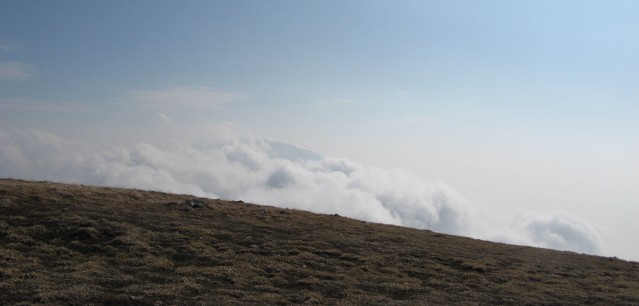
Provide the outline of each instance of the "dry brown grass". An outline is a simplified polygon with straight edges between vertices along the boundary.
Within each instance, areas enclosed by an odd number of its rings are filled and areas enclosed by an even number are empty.
[[[10,180],[0,180],[0,304],[27,305],[33,304],[60,305],[108,304],[117,305],[302,304],[438,305],[443,304],[479,305],[488,304],[545,305],[555,304],[580,305],[639,304],[639,263],[536,248],[500,244],[420,230],[362,222],[342,217],[235,202],[205,199],[204,207],[192,208],[187,202],[192,196],[133,190]]]

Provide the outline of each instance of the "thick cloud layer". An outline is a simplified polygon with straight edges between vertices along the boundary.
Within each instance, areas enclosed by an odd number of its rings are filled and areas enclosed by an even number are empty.
[[[596,254],[600,251],[600,247],[602,239],[597,229],[587,221],[577,216],[563,212],[548,213],[530,212],[520,212],[513,219],[508,227],[487,234],[486,237],[491,240],[515,244],[529,245],[555,249],[566,250]]]
[[[211,132],[193,133],[192,129],[184,129],[182,139],[167,146],[140,143],[131,147],[103,148],[98,145],[76,142],[49,133],[34,131],[0,132],[0,177],[61,181],[77,183],[138,188],[253,202],[325,213],[336,214],[363,220],[393,224],[514,243],[598,254],[601,242],[598,231],[586,221],[568,214],[542,214],[523,213],[515,217],[510,225],[503,229],[482,231],[476,230],[486,221],[472,213],[472,208],[462,196],[443,183],[426,181],[402,171],[367,167],[342,158],[322,157],[312,152],[282,143],[266,141],[255,137],[238,135],[227,126],[202,130]]]

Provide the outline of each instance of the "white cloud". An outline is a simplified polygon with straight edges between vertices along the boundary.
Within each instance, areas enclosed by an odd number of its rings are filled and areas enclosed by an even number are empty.
[[[128,96],[128,100],[155,111],[168,112],[172,112],[180,110],[204,110],[219,109],[224,105],[233,102],[239,101],[247,97],[242,94],[219,91],[209,87],[173,87],[173,88],[154,90],[140,90],[131,92]]]
[[[602,238],[596,227],[587,221],[575,215],[564,212],[543,213],[541,212],[520,212],[512,219],[511,223],[507,228],[494,231],[485,236],[489,239],[506,243],[521,244],[549,248],[596,254],[601,253]]]
[[[488,220],[476,214],[469,202],[451,188],[442,183],[425,181],[403,171],[367,167],[343,158],[321,157],[289,145],[268,141],[249,135],[240,135],[229,123],[218,126],[200,127],[180,127],[172,146],[164,148],[147,143],[140,143],[132,147],[104,148],[97,144],[86,144],[68,140],[49,133],[17,131],[0,133],[0,176],[139,188],[224,198],[347,216],[358,219],[426,229],[499,241],[591,253],[599,253],[602,240],[596,228],[584,219],[564,213],[523,213],[516,215],[508,225],[479,230]]]
[[[0,62],[0,80],[20,80],[28,78],[32,75],[31,71],[33,66],[32,64],[17,62],[8,61],[4,62]]]

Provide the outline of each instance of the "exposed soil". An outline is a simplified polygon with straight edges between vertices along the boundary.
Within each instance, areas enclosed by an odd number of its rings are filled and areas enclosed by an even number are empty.
[[[335,215],[322,215],[296,210],[146,191],[0,179],[0,304],[25,305],[29,304],[64,305],[108,304],[117,305],[306,304],[436,305],[445,304],[474,305],[499,304],[530,305],[562,304],[567,305],[639,305],[639,263],[610,258],[495,243],[407,228],[363,222]]]

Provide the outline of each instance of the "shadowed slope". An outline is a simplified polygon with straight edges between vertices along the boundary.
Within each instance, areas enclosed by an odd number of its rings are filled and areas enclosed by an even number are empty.
[[[195,198],[191,196],[134,190],[11,180],[0,180],[0,300],[4,304],[138,304],[143,305],[249,303],[287,304],[310,303],[328,304],[353,303],[386,305],[399,304],[639,304],[639,264],[621,260],[534,248],[507,245],[401,227],[368,223],[341,217],[235,202]]]

